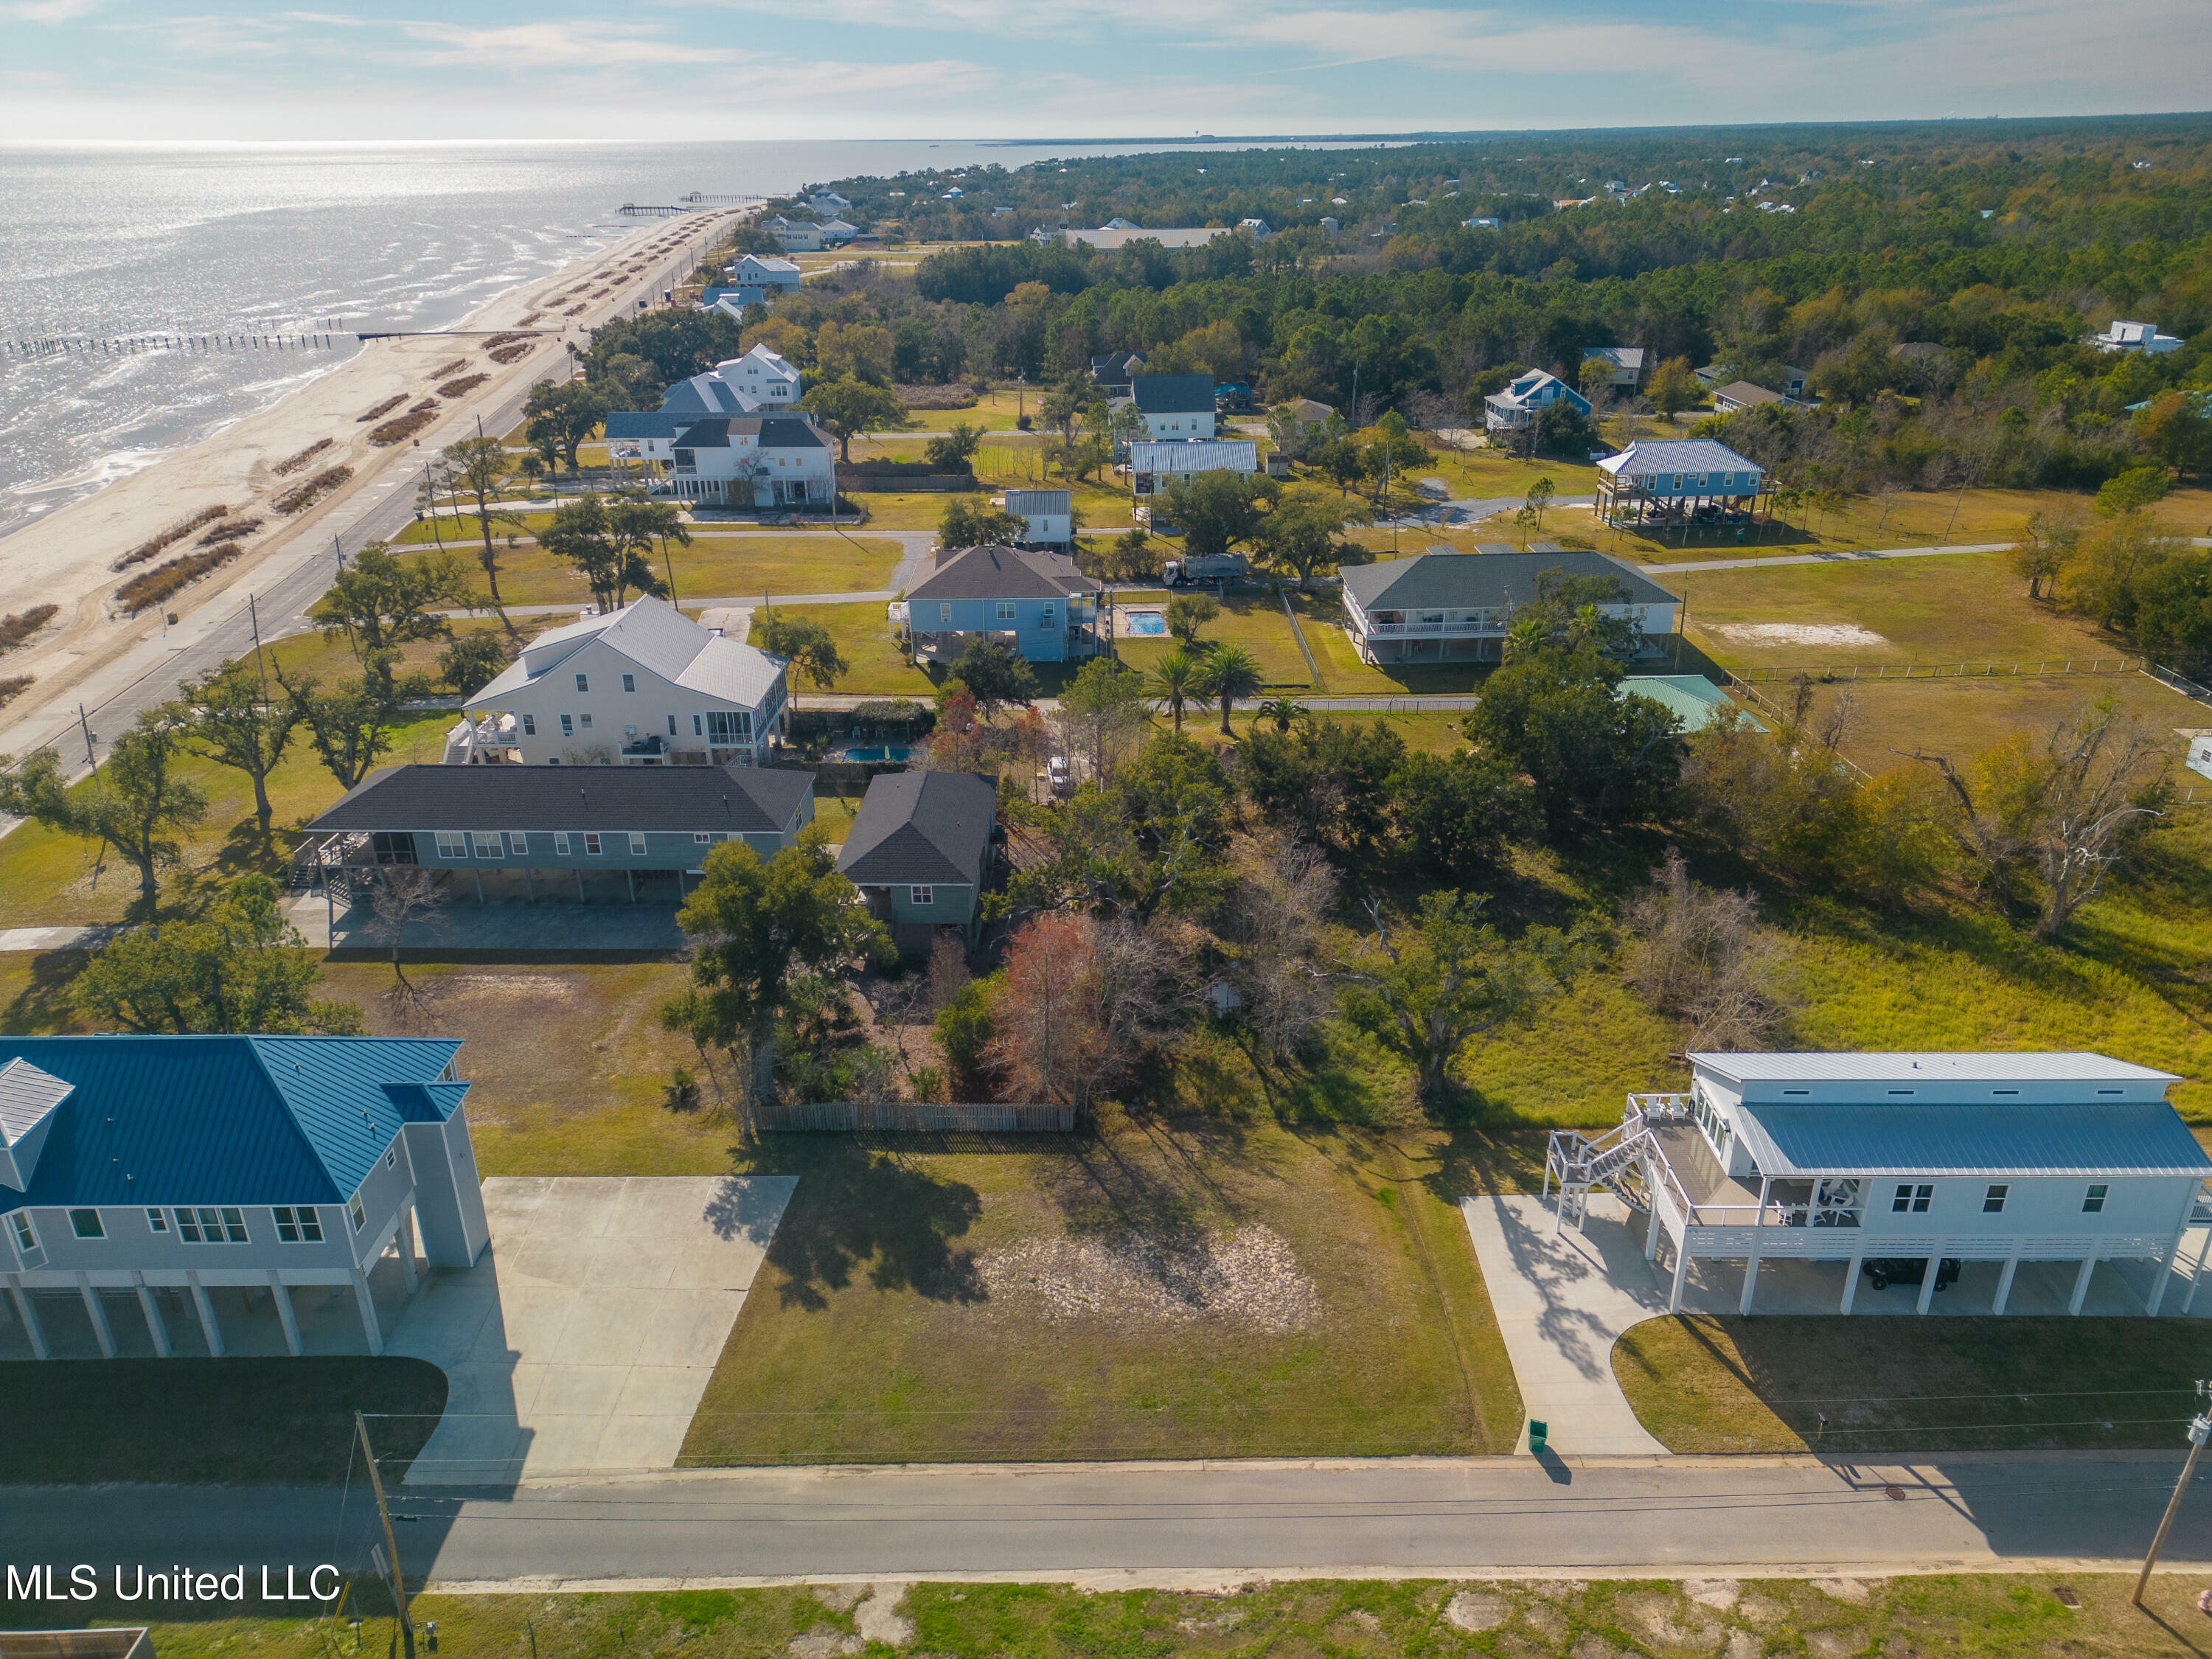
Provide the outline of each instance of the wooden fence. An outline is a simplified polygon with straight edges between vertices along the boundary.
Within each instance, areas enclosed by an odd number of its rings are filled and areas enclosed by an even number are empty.
[[[760,1132],[927,1133],[960,1131],[994,1133],[1070,1133],[1076,1127],[1073,1105],[887,1102],[884,1103],[833,1103],[769,1108],[758,1115]]]

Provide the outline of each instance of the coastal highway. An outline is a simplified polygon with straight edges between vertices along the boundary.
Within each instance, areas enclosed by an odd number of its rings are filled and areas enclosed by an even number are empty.
[[[179,682],[196,678],[229,659],[252,655],[257,614],[261,640],[271,641],[312,627],[307,614],[336,575],[340,547],[349,557],[371,541],[391,538],[413,520],[421,452],[398,450],[310,530],[297,535],[264,560],[242,587],[219,594],[193,607],[189,589],[179,606],[179,623],[138,643],[86,677],[75,693],[83,704],[84,719],[19,711],[13,730],[0,721],[0,754],[52,745],[72,778],[88,771],[87,732],[100,758],[140,714],[174,697]],[[683,247],[610,295],[599,322],[636,313],[638,299],[657,306],[661,292],[692,269],[698,249],[732,215],[704,215]],[[501,436],[519,424],[530,388],[526,384],[479,406],[464,404],[456,413],[482,418],[484,433]],[[457,438],[471,428],[450,421],[445,429]],[[645,233],[658,236],[666,227],[657,224]],[[0,834],[13,822],[0,817]]]
[[[994,1577],[1170,1584],[1264,1577],[1659,1576],[2124,1569],[2140,1558],[2172,1486],[2177,1458],[2121,1453],[2106,1458],[1963,1456],[1912,1466],[1854,1468],[1804,1458],[1588,1460],[1510,1458],[1378,1461],[1336,1466],[1192,1463],[746,1470],[546,1482],[503,1494],[465,1495],[392,1486],[396,1532],[409,1574],[453,1589],[569,1581]],[[10,1561],[358,1565],[366,1558],[373,1510],[358,1482],[349,1494],[333,1490],[141,1487],[0,1490],[0,1557]],[[2166,1547],[2168,1567],[2201,1569],[2212,1559],[2212,1496],[2194,1495]]]

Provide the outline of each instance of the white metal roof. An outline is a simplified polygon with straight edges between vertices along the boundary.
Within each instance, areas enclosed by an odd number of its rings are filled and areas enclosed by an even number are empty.
[[[1909,1081],[1917,1078],[1944,1081],[2060,1082],[2100,1080],[2176,1081],[2178,1075],[2089,1052],[2006,1053],[1893,1052],[1692,1053],[1690,1061],[1737,1083],[1782,1081]]]
[[[0,1145],[14,1146],[73,1091],[75,1085],[51,1074],[19,1056],[0,1068]]]
[[[501,700],[556,669],[578,647],[593,638],[662,678],[709,696],[752,708],[762,703],[785,665],[782,660],[750,646],[711,633],[665,601],[646,595],[607,616],[589,617],[538,636],[518,659],[467,702],[471,712],[499,707]]]

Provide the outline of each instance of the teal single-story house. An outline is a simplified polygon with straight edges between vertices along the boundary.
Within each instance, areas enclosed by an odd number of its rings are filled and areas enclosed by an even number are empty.
[[[964,773],[931,771],[879,775],[872,780],[838,857],[838,870],[860,890],[872,915],[888,927],[902,954],[926,954],[941,934],[954,933],[972,947],[977,938],[980,897],[990,875],[994,845],[997,792],[994,779]]]
[[[308,825],[312,856],[331,888],[345,890],[380,867],[413,866],[466,875],[481,902],[488,874],[504,892],[520,882],[523,896],[534,899],[543,881],[557,895],[573,877],[580,895],[584,875],[607,872],[624,878],[633,897],[639,878],[674,878],[679,893],[686,873],[696,873],[714,844],[738,840],[766,860],[792,843],[813,817],[812,772],[775,768],[696,766],[604,769],[494,763],[479,766],[404,765],[375,772]]]
[[[951,661],[975,638],[988,638],[1031,661],[1060,661],[1089,657],[1097,653],[1097,584],[1064,555],[1033,549],[993,545],[968,549],[939,560],[933,572],[890,607],[890,622],[911,629],[917,654]]]

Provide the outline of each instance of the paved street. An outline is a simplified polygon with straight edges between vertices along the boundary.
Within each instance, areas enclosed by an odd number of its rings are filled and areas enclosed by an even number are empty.
[[[1914,1467],[1844,1468],[1808,1460],[1643,1459],[1540,1464],[1526,1457],[1308,1465],[1133,1465],[749,1471],[552,1483],[502,1496],[442,1497],[410,1487],[394,1498],[408,1570],[450,1586],[574,1581],[997,1577],[1172,1583],[1249,1577],[1738,1573],[2122,1567],[2144,1547],[2172,1485],[2179,1459],[2121,1453],[2104,1459],[1940,1459]],[[366,1496],[356,1490],[125,1488],[0,1491],[0,1559],[248,1563],[361,1559],[368,1548]],[[2166,1546],[2170,1566],[2212,1564],[2212,1493],[2195,1493]]]

